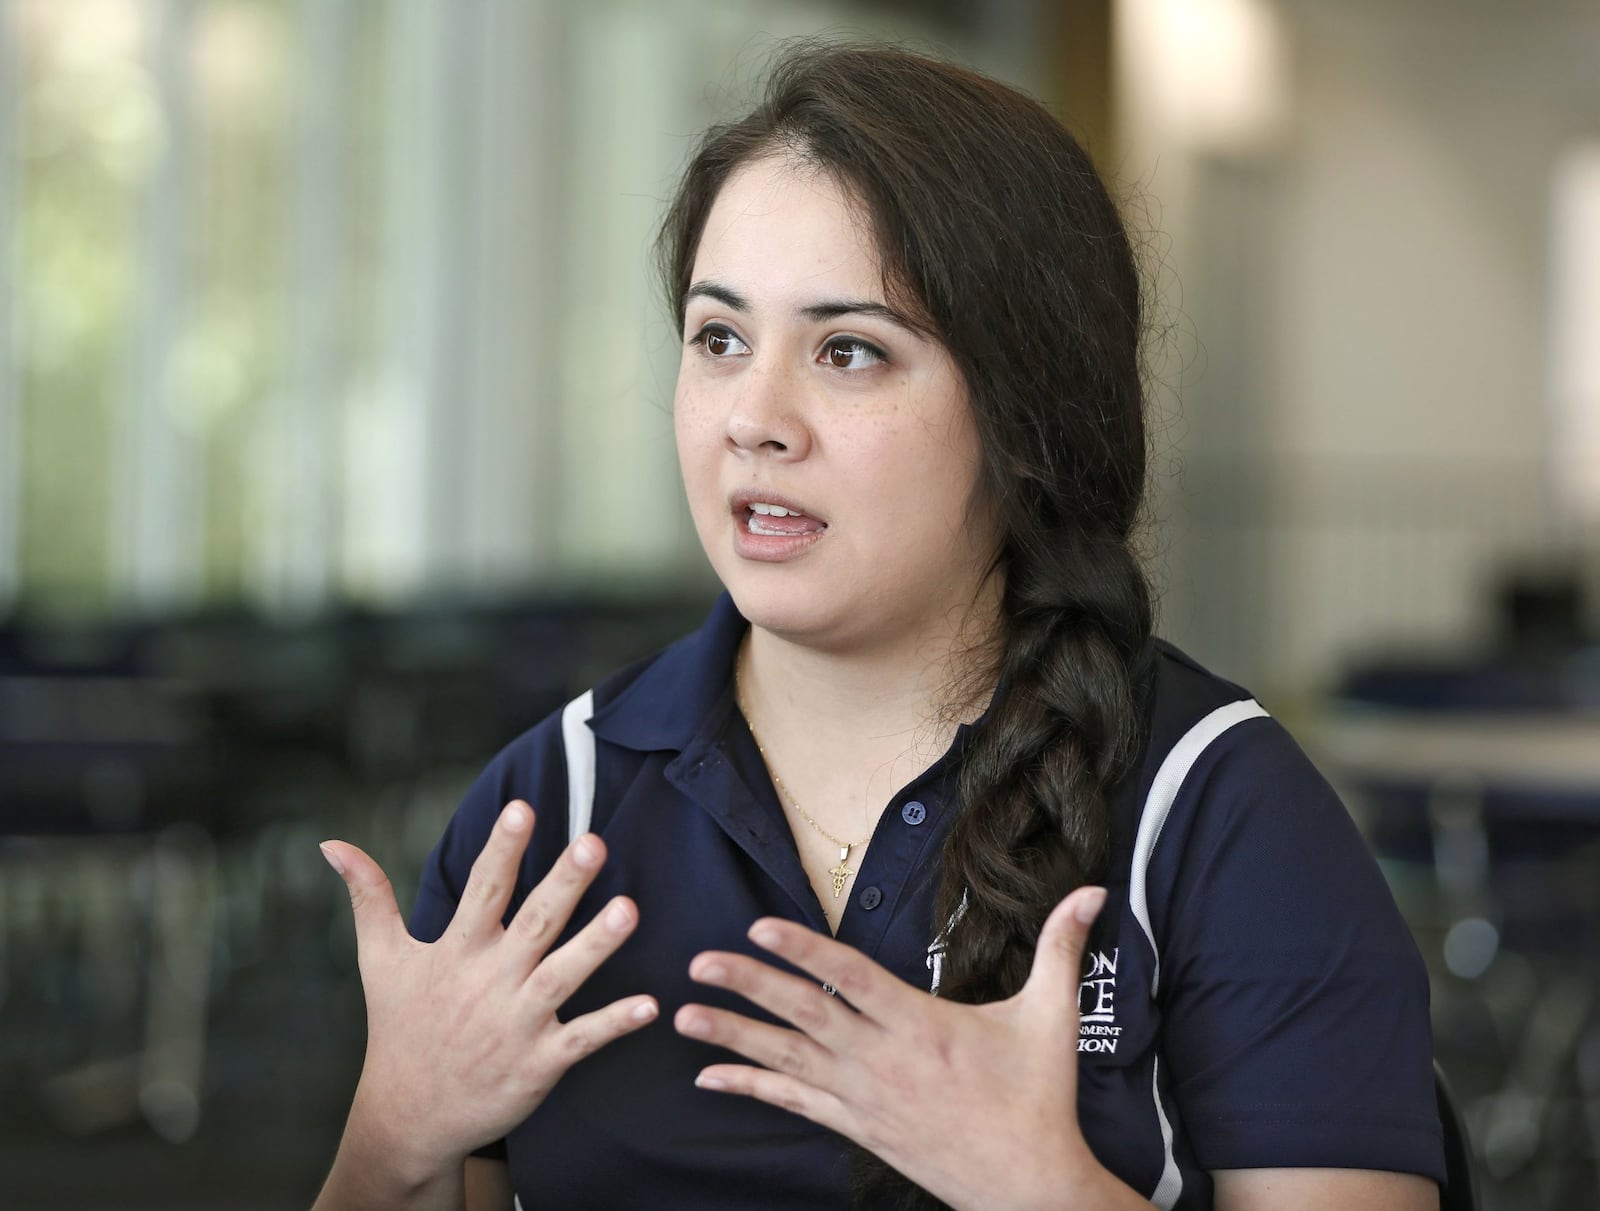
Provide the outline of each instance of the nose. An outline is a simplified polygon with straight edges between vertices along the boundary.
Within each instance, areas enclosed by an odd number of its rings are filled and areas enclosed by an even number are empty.
[[[803,413],[803,389],[783,367],[770,365],[751,365],[735,397],[726,422],[726,444],[732,452],[793,461],[806,457],[810,449],[811,435]]]

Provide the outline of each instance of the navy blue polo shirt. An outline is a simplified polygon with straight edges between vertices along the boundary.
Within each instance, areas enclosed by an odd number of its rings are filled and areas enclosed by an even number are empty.
[[[1100,1161],[1161,1208],[1209,1208],[1211,1169],[1286,1166],[1373,1167],[1443,1177],[1424,966],[1382,879],[1342,805],[1287,734],[1242,692],[1162,644],[1146,680],[1147,752],[1112,797],[1113,847],[1106,906],[1091,935],[1089,968],[1080,991],[1079,1102],[1083,1132]],[[829,928],[798,858],[787,819],[731,692],[733,658],[747,625],[724,595],[700,631],[595,687],[593,830],[605,838],[610,857],[563,935],[568,937],[617,893],[640,906],[637,931],[562,1009],[565,1019],[639,992],[659,998],[661,1018],[576,1065],[503,1146],[522,1207],[801,1208],[848,1207],[848,1150],[843,1140],[791,1113],[748,1099],[695,1089],[693,1078],[706,1064],[738,1057],[675,1033],[672,1015],[689,1000],[757,1013],[739,998],[689,981],[689,960],[707,948],[757,954],[744,935],[755,918],[772,915]],[[837,936],[910,983],[935,990],[940,954],[933,905],[961,750],[973,732],[961,728],[948,754],[888,802],[852,886]],[[514,797],[530,801],[538,817],[510,912],[567,845],[568,760],[559,713],[507,746],[474,785],[427,862],[410,928],[419,940],[442,934],[499,810]]]

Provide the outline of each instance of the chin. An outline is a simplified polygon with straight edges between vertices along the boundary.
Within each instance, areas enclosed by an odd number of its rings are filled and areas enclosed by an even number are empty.
[[[822,639],[839,628],[848,611],[842,609],[842,603],[817,600],[815,594],[786,591],[781,584],[751,585],[749,577],[723,577],[724,583],[741,615],[755,627],[790,640]]]

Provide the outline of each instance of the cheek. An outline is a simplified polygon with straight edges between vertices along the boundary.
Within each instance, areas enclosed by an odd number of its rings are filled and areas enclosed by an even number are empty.
[[[965,426],[940,418],[934,421],[887,427],[881,434],[861,434],[859,460],[896,510],[907,512],[944,529],[950,518],[965,517],[980,478],[981,454],[974,434]]]
[[[695,392],[681,389],[675,395],[673,421],[680,471],[691,506],[708,491],[715,491],[718,462],[717,457],[721,447],[721,432],[707,408],[698,403]]]
[[[675,436],[680,460],[686,466],[696,455],[704,442],[703,431],[706,423],[703,409],[697,407],[697,395],[680,383],[675,393],[673,407],[673,419]]]
[[[994,543],[995,527],[982,467],[982,451],[972,426],[960,418],[931,425],[924,431],[917,465],[904,479],[902,490],[909,494],[915,507],[921,509],[921,532],[938,544],[952,543],[957,549],[989,548]]]

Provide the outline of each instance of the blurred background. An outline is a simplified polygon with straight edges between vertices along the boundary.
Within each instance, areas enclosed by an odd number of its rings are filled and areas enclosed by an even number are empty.
[[[315,849],[330,834],[360,840],[393,872],[401,899],[458,796],[488,755],[601,673],[692,627],[714,591],[679,496],[669,414],[677,345],[648,261],[652,229],[695,132],[739,107],[775,40],[793,34],[889,36],[962,59],[1036,93],[1077,130],[1124,201],[1155,290],[1150,364],[1157,451],[1148,551],[1167,635],[1256,693],[1304,739],[1366,827],[1432,969],[1437,1048],[1472,1132],[1487,1209],[1600,1208],[1600,10],[1589,0],[817,0],[0,0],[0,1208],[305,1208],[330,1160],[360,1061],[364,1024],[345,894]]]

